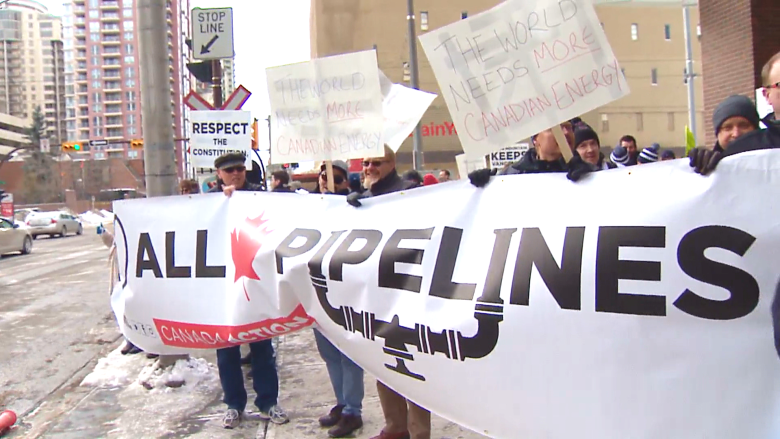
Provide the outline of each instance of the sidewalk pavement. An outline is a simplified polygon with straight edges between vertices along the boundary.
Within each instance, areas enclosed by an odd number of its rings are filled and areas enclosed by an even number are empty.
[[[277,338],[277,360],[280,377],[280,404],[290,416],[291,422],[284,425],[267,424],[250,414],[238,429],[224,430],[220,423],[225,410],[215,364],[215,352],[196,352],[202,359],[194,358],[188,362],[179,362],[173,375],[184,375],[188,382],[181,388],[166,388],[158,377],[152,390],[143,387],[140,377],[147,376],[152,362],[143,355],[123,356],[115,349],[93,370],[90,365],[24,419],[12,434],[11,438],[52,438],[63,439],[91,437],[122,438],[154,437],[159,438],[193,438],[200,439],[233,438],[292,439],[327,438],[327,430],[319,427],[317,419],[328,412],[335,402],[325,366],[317,351],[312,330],[308,329]],[[363,403],[364,427],[352,438],[367,439],[377,435],[383,426],[383,417],[376,391],[376,380],[367,374],[365,378],[366,394]],[[433,415],[432,420],[432,438],[475,439],[485,437]],[[250,380],[245,380],[251,402],[254,398]],[[82,385],[85,376],[92,385]]]

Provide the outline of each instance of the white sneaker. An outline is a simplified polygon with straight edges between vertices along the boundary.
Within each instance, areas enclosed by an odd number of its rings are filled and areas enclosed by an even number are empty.
[[[223,428],[228,429],[234,429],[240,425],[241,418],[241,414],[237,410],[233,409],[228,409],[225,414],[223,421]]]
[[[259,411],[258,414],[260,419],[269,421],[275,424],[284,424],[290,421],[289,420],[288,416],[282,408],[277,405],[273,405],[269,410],[265,411]]]

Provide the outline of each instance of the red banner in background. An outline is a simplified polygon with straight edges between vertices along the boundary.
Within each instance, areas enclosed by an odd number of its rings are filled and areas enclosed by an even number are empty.
[[[5,194],[0,202],[0,216],[10,218],[14,218],[14,209],[13,194]]]

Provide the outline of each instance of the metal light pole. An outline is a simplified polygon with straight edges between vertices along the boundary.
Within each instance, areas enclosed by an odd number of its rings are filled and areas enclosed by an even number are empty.
[[[413,0],[407,0],[407,13],[408,29],[409,51],[409,62],[411,87],[415,89],[419,89],[419,83],[417,59],[417,52],[416,33]],[[418,171],[421,171],[423,166],[421,125],[418,121],[413,134],[413,168]]]
[[[684,35],[686,50],[686,63],[685,72],[688,100],[688,112],[689,126],[695,141],[697,132],[695,92],[694,81],[695,75],[693,65],[692,45],[690,27],[690,6],[683,4],[683,21]],[[695,142],[697,146],[699,144]]]
[[[220,109],[223,104],[222,77],[222,71],[221,60],[217,59],[212,60],[212,90],[213,104],[216,109]]]

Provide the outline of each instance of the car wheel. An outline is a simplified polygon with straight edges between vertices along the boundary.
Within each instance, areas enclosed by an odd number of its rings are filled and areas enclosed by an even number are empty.
[[[23,255],[30,254],[32,250],[32,240],[29,236],[24,238],[23,245],[21,252]]]
[[[79,225],[78,229],[76,233],[78,234],[76,235],[82,235],[83,233],[83,226],[81,225]]]
[[[61,237],[66,237],[67,233],[67,227],[65,226],[64,225],[61,231],[60,236]]]

